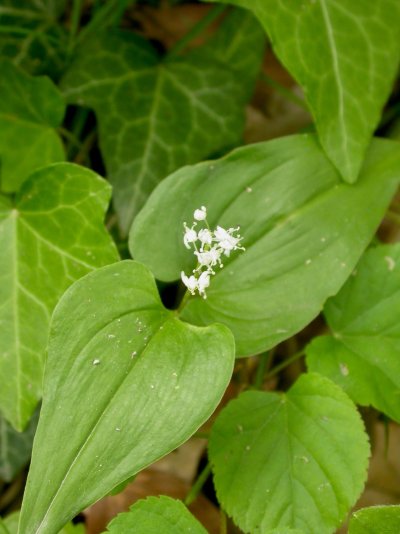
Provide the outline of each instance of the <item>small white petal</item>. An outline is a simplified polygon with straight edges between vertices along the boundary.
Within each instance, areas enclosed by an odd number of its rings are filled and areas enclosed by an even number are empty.
[[[201,208],[194,211],[194,219],[198,221],[202,221],[206,219],[207,215],[207,211],[205,206],[201,206]]]
[[[202,245],[211,245],[212,241],[212,233],[207,229],[203,229],[199,231],[198,235],[198,239],[201,241]]]
[[[198,281],[195,276],[189,276],[191,277],[186,276],[184,272],[182,270],[181,275],[181,279],[184,284],[193,295],[197,288],[198,290]]]

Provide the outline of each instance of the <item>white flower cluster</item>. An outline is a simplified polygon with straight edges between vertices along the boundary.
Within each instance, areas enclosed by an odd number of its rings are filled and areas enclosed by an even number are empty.
[[[238,233],[239,227],[226,230],[218,225],[215,231],[211,231],[207,222],[207,212],[206,207],[202,206],[195,210],[193,216],[195,220],[190,228],[184,222],[184,231],[183,242],[186,248],[190,249],[193,245],[194,253],[197,258],[198,263],[191,276],[187,276],[182,270],[181,275],[182,281],[192,295],[197,291],[204,298],[206,298],[205,290],[210,284],[210,276],[215,274],[214,267],[218,266],[223,268],[222,255],[229,257],[231,251],[238,250],[246,250],[240,244],[242,238]],[[198,230],[197,226],[199,222],[204,222],[206,227]]]

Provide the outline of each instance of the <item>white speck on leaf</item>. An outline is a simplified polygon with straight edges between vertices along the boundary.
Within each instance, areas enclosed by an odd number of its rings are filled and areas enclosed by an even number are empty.
[[[343,363],[340,363],[339,365],[341,374],[344,376],[348,376],[349,374],[349,370],[347,365]]]
[[[384,259],[386,261],[387,265],[389,271],[393,271],[396,265],[396,264],[395,260],[391,257],[389,256],[385,256]]]
[[[92,363],[94,366],[95,364],[95,366],[100,364],[100,360],[98,359],[94,359]]]

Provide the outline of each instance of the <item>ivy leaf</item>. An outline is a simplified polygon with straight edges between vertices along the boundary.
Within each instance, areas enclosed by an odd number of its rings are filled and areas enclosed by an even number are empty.
[[[203,325],[216,321],[227,325],[234,332],[238,355],[248,355],[264,351],[301,330],[320,312],[327,298],[335,294],[351,273],[360,256],[374,234],[396,189],[400,176],[400,157],[397,142],[374,140],[358,183],[354,187],[343,182],[313,136],[293,136],[238,149],[222,159],[181,169],[159,185],[132,226],[129,249],[135,259],[148,265],[158,279],[165,281],[177,280],[182,270],[188,273],[195,267],[195,256],[183,246],[183,222],[192,223],[194,210],[202,205],[207,206],[211,228],[221,225],[225,228],[240,226],[245,252],[236,252],[224,260],[224,267],[212,278],[206,300],[199,297],[191,298],[182,311],[182,318],[192,323]]]
[[[349,534],[397,534],[400,530],[400,506],[393,505],[391,506],[375,506],[361,509],[356,511],[352,516],[349,523]]]
[[[30,459],[34,435],[36,430],[39,413],[38,410],[32,418],[24,432],[17,432],[0,414],[0,479],[6,482],[11,482],[22,467],[26,465]]]
[[[300,3],[293,0],[228,0],[232,4],[243,6],[253,11],[265,28],[277,56],[302,87],[315,120],[321,143],[328,156],[341,173],[345,181],[352,183],[356,181],[372,134],[378,123],[383,106],[390,93],[399,62],[400,18],[400,5],[398,0],[378,0],[371,2],[332,0],[312,0]]]
[[[99,124],[100,145],[114,193],[113,198],[123,233],[127,233],[132,220],[143,205],[150,193],[162,178],[183,165],[195,162],[231,147],[240,141],[244,124],[244,106],[253,88],[261,63],[264,46],[264,36],[258,22],[241,11],[240,22],[237,14],[231,15],[219,31],[224,34],[203,50],[194,50],[186,56],[161,59],[148,41],[130,32],[109,32],[84,42],[62,83],[68,101],[94,108]],[[240,60],[232,65],[220,61],[226,58],[235,60],[240,56]],[[230,52],[226,50],[226,39],[233,40]],[[245,82],[240,74],[246,64]]]
[[[221,412],[213,426],[209,444],[209,455],[213,466],[215,487],[222,506],[244,532],[277,533],[292,528],[308,533],[328,534],[336,529],[361,493],[366,478],[369,453],[368,439],[361,419],[353,403],[341,389],[329,380],[317,374],[302,375],[292,388],[284,395],[266,392],[246,392],[230,403]]]
[[[0,24],[2,28],[2,37],[0,43],[0,57],[7,58],[24,70],[34,75],[43,74],[51,74],[53,78],[57,78],[65,62],[66,38],[67,33],[62,24],[58,24],[57,20],[65,8],[65,0],[18,0],[2,0],[0,8]]]
[[[137,534],[170,534],[180,534],[188,532],[192,534],[206,534],[207,532],[204,528],[192,515],[181,501],[164,496],[158,497],[150,497],[145,500],[140,500],[131,507],[129,512],[120,514],[108,524],[107,531],[111,534],[120,534],[124,532],[134,532]]]
[[[72,282],[95,268],[116,261],[118,256],[115,246],[102,224],[111,193],[109,185],[93,172],[73,164],[59,163],[39,170],[27,180],[13,202],[0,195],[0,248],[2,252],[0,260],[0,319],[2,334],[0,338],[0,376],[7,376],[0,390],[0,407],[3,414],[17,430],[23,430],[41,396],[44,355],[47,343],[50,316],[61,295]]]
[[[399,360],[400,348],[400,327],[398,320],[400,309],[400,245],[377,246],[366,252],[355,271],[338,294],[327,302],[324,313],[334,336],[316,337],[307,348],[307,364],[310,369],[327,376],[341,386],[357,404],[371,405],[400,423],[400,364]]]
[[[166,310],[161,303],[153,277],[145,266],[131,261],[124,261],[95,271],[75,283],[60,300],[53,315],[46,368],[43,404],[33,452],[31,468],[22,510],[20,530],[26,534],[56,534],[58,529],[81,510],[108,493],[123,481],[183,443],[214,411],[231,377],[234,358],[233,336],[222,324],[199,328],[179,321],[174,312]]]
[[[58,90],[49,79],[44,77],[34,78],[23,73],[8,61],[0,61],[0,70],[2,74],[0,78],[0,157],[1,165],[0,174],[2,192],[13,192],[17,191],[26,178],[37,168],[55,162],[64,160],[64,150],[60,139],[55,130],[60,124],[63,118],[65,105],[63,99]]]

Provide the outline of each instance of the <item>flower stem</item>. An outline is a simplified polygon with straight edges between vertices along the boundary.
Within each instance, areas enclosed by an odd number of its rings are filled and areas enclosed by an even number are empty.
[[[279,373],[279,372],[287,367],[295,361],[299,359],[303,356],[304,356],[304,349],[301,350],[295,353],[281,363],[272,368],[267,374],[266,377],[270,377],[275,375]]]
[[[207,464],[198,477],[192,487],[189,491],[184,501],[185,505],[188,506],[196,499],[210,474],[211,474],[211,464],[207,462]]]

